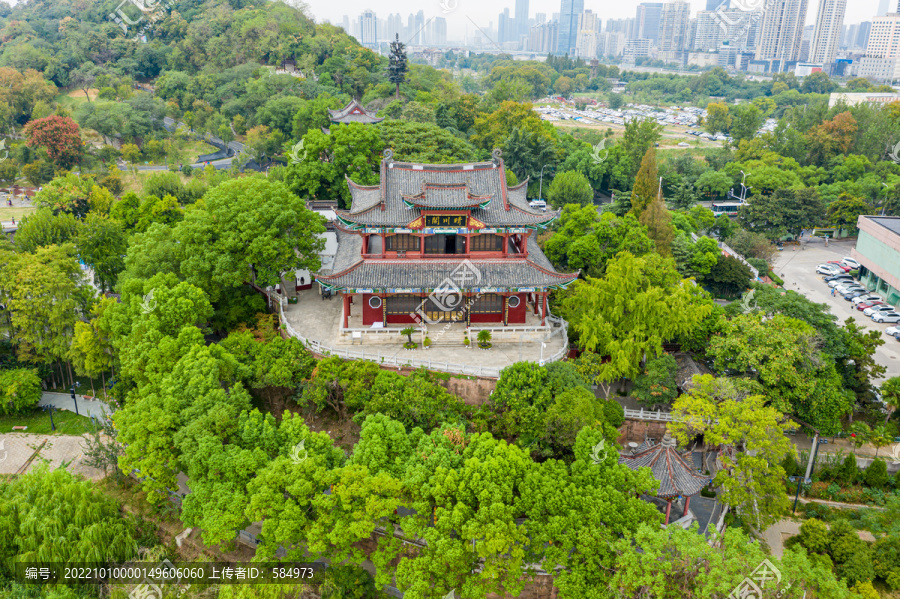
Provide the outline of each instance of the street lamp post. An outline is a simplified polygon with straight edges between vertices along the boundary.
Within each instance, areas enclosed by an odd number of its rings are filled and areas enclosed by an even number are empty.
[[[80,415],[78,410],[77,401],[75,390],[75,385],[74,385],[70,388],[71,396],[72,398],[74,403],[76,414],[76,415]]]
[[[542,200],[542,185],[543,169],[550,165],[546,164],[542,166],[540,173],[539,195],[538,199]]]

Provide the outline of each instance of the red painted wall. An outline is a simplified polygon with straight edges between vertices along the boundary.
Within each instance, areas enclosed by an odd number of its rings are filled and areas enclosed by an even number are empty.
[[[484,314],[470,314],[470,323],[502,323],[503,319],[502,313],[491,314],[491,313]]]
[[[376,322],[383,322],[383,306],[376,309],[369,306],[369,299],[374,296],[370,294],[363,294],[362,300],[363,324],[368,326]]]
[[[508,324],[523,324],[526,322],[527,302],[526,303],[527,293],[520,293],[515,296],[519,298],[519,306],[515,308],[510,306],[508,310]]]
[[[417,324],[413,317],[408,315],[388,315],[387,319],[389,324]]]

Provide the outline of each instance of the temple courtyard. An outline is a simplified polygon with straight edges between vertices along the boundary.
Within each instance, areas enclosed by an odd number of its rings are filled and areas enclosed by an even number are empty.
[[[525,325],[492,325],[488,327],[473,325],[469,332],[470,346],[464,346],[465,323],[435,324],[426,326],[427,335],[432,341],[431,347],[426,349],[422,347],[423,331],[419,326],[411,338],[420,345],[414,351],[402,347],[408,337],[400,334],[404,325],[390,325],[385,328],[365,328],[356,317],[360,308],[355,305],[351,308],[350,327],[345,331],[341,331],[342,303],[340,296],[322,298],[316,285],[311,289],[299,292],[297,304],[284,304],[284,318],[288,332],[304,341],[309,341],[317,353],[327,352],[356,357],[391,364],[414,361],[417,366],[433,362],[432,369],[448,372],[456,371],[451,365],[464,366],[467,374],[472,368],[484,371],[498,371],[519,361],[544,362],[562,358],[568,345],[567,338],[561,326],[540,326],[540,318],[530,313]],[[480,328],[491,328],[493,339],[492,349],[482,350],[477,347],[475,337]]]

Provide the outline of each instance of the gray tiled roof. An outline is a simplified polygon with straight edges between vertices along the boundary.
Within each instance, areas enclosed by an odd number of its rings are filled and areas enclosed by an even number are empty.
[[[378,259],[362,260],[362,236],[337,228],[338,247],[331,274],[320,273],[318,279],[323,283],[335,288],[368,288],[379,289],[402,288],[433,290],[442,285],[463,262],[463,258],[451,259]],[[529,241],[529,258],[485,259],[469,258],[469,262],[478,269],[480,280],[471,282],[464,288],[546,288],[571,283],[578,275],[556,273],[536,243]]]
[[[657,496],[662,497],[689,496],[697,493],[711,480],[709,476],[700,475],[677,452],[674,441],[667,432],[662,442],[632,456],[621,456],[619,462],[634,470],[644,467],[649,467],[656,479],[660,481],[660,486]]]
[[[421,193],[426,182],[430,184],[446,185],[450,184],[465,185],[470,195],[492,198],[490,203],[483,208],[473,208],[470,213],[472,217],[484,223],[489,227],[527,227],[544,226],[559,215],[558,211],[542,211],[531,208],[526,198],[527,180],[513,187],[506,187],[503,161],[481,163],[446,165],[430,165],[394,162],[384,159],[381,166],[381,182],[378,187],[349,185],[353,201],[350,211],[338,211],[338,215],[345,220],[361,226],[378,227],[403,227],[420,216],[420,208],[407,206],[403,196],[415,196]],[[379,194],[378,202],[373,198],[376,190]],[[383,208],[379,205],[383,197],[384,201]]]
[[[334,122],[347,123],[356,122],[370,124],[381,122],[385,118],[375,116],[375,113],[369,112],[355,100],[351,100],[349,104],[341,109],[336,110],[328,109],[330,119]],[[355,108],[362,112],[354,113]]]
[[[426,180],[424,184],[424,189],[414,195],[401,194],[406,203],[425,208],[462,209],[476,208],[491,201],[491,196],[479,196],[471,193],[466,183],[433,183]]]

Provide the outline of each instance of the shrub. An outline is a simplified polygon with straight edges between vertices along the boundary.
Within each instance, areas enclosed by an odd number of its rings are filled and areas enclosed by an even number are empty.
[[[840,481],[848,485],[850,485],[856,482],[859,471],[857,464],[855,453],[849,453],[846,457],[839,471]]]
[[[795,455],[792,453],[788,453],[788,454],[782,463],[782,466],[785,472],[786,476],[796,476],[800,474],[800,466],[797,461]]]
[[[41,382],[35,369],[22,368],[0,371],[0,393],[2,393],[2,405],[0,405],[0,413],[7,414],[17,414],[34,407],[40,401],[42,394]]]
[[[625,421],[623,406],[614,400],[609,400],[604,403],[604,415],[607,422],[616,428],[620,427]]]
[[[888,477],[886,462],[880,458],[876,458],[873,463],[868,466],[862,475],[866,484],[870,487],[877,489],[882,489],[888,484]]]

